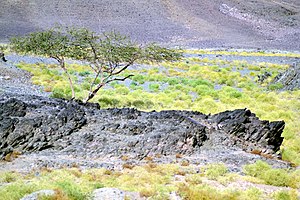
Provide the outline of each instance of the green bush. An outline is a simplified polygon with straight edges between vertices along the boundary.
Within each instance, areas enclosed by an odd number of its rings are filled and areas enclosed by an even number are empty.
[[[261,174],[259,178],[263,179],[266,183],[267,184],[277,186],[289,186],[290,182],[290,176],[286,170],[282,169],[270,169]]]
[[[300,175],[299,171],[289,172],[288,170],[284,169],[275,169],[271,168],[271,166],[266,163],[262,161],[257,161],[256,163],[244,166],[243,170],[245,174],[251,176],[256,177],[262,180],[267,184],[277,186],[283,186],[296,188],[299,187],[298,181],[300,180]]]
[[[77,185],[76,183],[68,181],[57,182],[58,189],[59,188],[70,198],[68,199],[75,200],[83,200],[87,199],[87,194],[81,191],[81,189],[80,185]]]
[[[219,177],[225,175],[228,171],[227,167],[222,163],[218,164],[210,164],[206,166],[205,165],[204,174],[210,179],[215,180]]]
[[[149,84],[149,90],[153,92],[159,91],[160,87],[160,84],[156,83],[153,83]]]
[[[80,76],[84,76],[84,77],[89,75],[92,74],[88,71],[81,71],[83,72],[79,72],[78,75]]]
[[[271,84],[268,86],[268,90],[275,91],[275,90],[279,90],[283,88],[283,84],[281,83],[274,83],[276,84]]]
[[[250,176],[257,177],[261,176],[263,173],[271,169],[271,165],[270,167],[267,163],[260,160],[256,161],[256,163],[252,164],[251,164],[244,166],[243,171],[245,174]]]
[[[65,98],[64,90],[60,88],[54,88],[52,91],[51,97],[56,98]]]
[[[138,74],[134,75],[132,78],[131,76],[131,80],[132,80],[139,83],[140,84],[141,84],[145,83],[146,79],[145,81],[145,76],[144,76],[140,74]]]
[[[286,190],[282,190],[277,192],[276,192],[272,195],[274,199],[275,200],[297,200],[299,199],[297,194],[298,193],[292,190],[290,191]]]
[[[99,98],[98,101],[101,107],[117,107],[120,102],[118,99],[110,97],[104,97],[106,96]]]

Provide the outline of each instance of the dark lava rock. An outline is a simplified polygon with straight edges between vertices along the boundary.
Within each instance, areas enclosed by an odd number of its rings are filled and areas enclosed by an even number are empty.
[[[81,127],[86,123],[85,110],[76,103],[59,100],[49,100],[36,97],[27,97],[27,102],[13,98],[6,97],[0,100],[0,118],[1,122],[0,129],[0,158],[13,151],[22,152],[32,152],[55,147],[59,139],[70,134]]]
[[[293,90],[300,89],[300,62],[296,63],[295,63],[289,68],[284,72],[276,76],[272,83],[281,83],[283,86],[282,90]]]
[[[233,147],[249,151],[256,150],[266,153],[273,154],[278,150],[283,140],[281,136],[284,126],[284,122],[275,122],[261,121],[247,109],[242,109],[220,113],[212,116],[208,116],[198,112],[180,111],[143,112],[135,109],[99,109],[94,105],[85,106],[73,101],[25,95],[0,94],[0,158],[14,151],[22,153],[49,150],[63,152],[73,156],[96,158],[102,156],[120,156],[128,154],[136,158],[142,159],[149,155],[173,155],[177,153],[188,155],[221,146],[220,151],[227,147]]]
[[[229,145],[235,145],[240,146],[243,150],[250,151],[257,150],[255,151],[260,151],[263,153],[267,153],[272,154],[279,150],[280,146],[283,141],[283,137],[281,135],[285,126],[285,121],[279,121],[271,122],[264,120],[262,121],[257,118],[256,115],[249,110],[245,109],[239,109],[232,111],[226,111],[215,115],[210,118],[216,123],[218,128],[226,133],[229,136],[223,141]]]

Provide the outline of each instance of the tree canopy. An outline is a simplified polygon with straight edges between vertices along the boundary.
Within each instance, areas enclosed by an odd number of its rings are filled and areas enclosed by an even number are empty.
[[[65,58],[84,61],[87,62],[94,73],[94,77],[90,84],[90,89],[89,93],[84,101],[86,102],[93,98],[102,87],[113,81],[123,81],[132,76],[133,75],[122,76],[122,73],[130,66],[134,64],[147,61],[148,62],[175,61],[182,58],[182,54],[178,50],[166,48],[153,43],[145,45],[142,45],[134,42],[128,37],[115,32],[109,32],[98,34],[85,28],[78,28],[72,27],[70,28],[56,27],[49,30],[31,33],[25,36],[11,38],[10,42],[11,42],[12,49],[19,53],[30,54],[41,56],[46,56],[55,59],[63,70],[67,74],[72,92],[72,98],[75,98],[74,86],[72,80],[65,63]]]

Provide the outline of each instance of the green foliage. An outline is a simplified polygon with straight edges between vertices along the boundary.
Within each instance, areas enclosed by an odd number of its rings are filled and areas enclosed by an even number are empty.
[[[91,72],[89,71],[81,71],[83,72],[79,72],[78,75],[81,76],[87,76],[91,74]]]
[[[272,91],[277,90],[279,90],[283,88],[283,84],[281,83],[276,83],[274,84],[270,84],[268,87],[268,89]]]
[[[56,98],[66,98],[66,94],[63,89],[59,88],[56,88],[52,90],[52,92],[51,97]]]
[[[280,191],[274,193],[276,194],[273,194],[273,196],[274,200],[295,200],[299,199],[297,194],[298,193],[292,190],[288,191],[289,190],[282,190]]]
[[[247,175],[251,176],[256,177],[262,180],[267,184],[270,185],[279,186],[283,186],[295,188],[299,188],[300,175],[300,171],[298,170],[293,171],[289,171],[285,169],[274,169],[266,163],[262,161],[257,161],[256,163],[244,166],[244,173]]]
[[[71,181],[61,181],[56,183],[58,188],[59,188],[68,196],[70,200],[83,200],[87,199],[87,194],[82,191],[81,186]]]
[[[204,167],[205,168],[204,170],[204,174],[210,179],[215,180],[219,177],[225,175],[228,171],[227,167],[222,163],[218,164],[210,164]]]
[[[270,166],[265,162],[259,160],[259,161],[255,162],[257,163],[246,165],[243,170],[245,174],[251,176],[255,177],[259,177],[263,175],[263,173],[264,173],[272,168],[270,167],[272,166]]]
[[[98,101],[100,105],[100,107],[106,108],[109,107],[117,107],[119,105],[120,101],[117,99],[112,97],[104,96],[100,98],[99,97]]]
[[[11,172],[4,172],[6,173],[1,173],[0,176],[0,183],[8,183],[15,182],[18,178],[19,175],[17,173]]]
[[[60,28],[56,27],[45,31],[39,32],[34,32],[29,34],[29,35],[22,37],[14,37],[10,39],[11,48],[15,51],[19,53],[27,53],[55,58],[61,58],[70,56],[71,54],[69,45],[70,41],[69,37],[64,33],[62,31]]]
[[[65,58],[70,58],[85,61],[89,63],[90,71],[83,71],[79,72],[79,76],[86,76],[90,75],[91,71],[93,72],[88,94],[84,102],[86,102],[93,98],[99,90],[107,84],[114,81],[123,81],[133,75],[128,75],[124,77],[118,77],[130,66],[137,62],[145,61],[156,62],[178,60],[182,58],[182,53],[176,50],[165,48],[155,44],[151,44],[144,46],[139,45],[135,43],[129,38],[118,33],[114,32],[104,33],[101,35],[97,35],[96,33],[85,28],[70,28],[56,27],[45,31],[35,32],[23,37],[17,37],[11,38],[10,42],[13,50],[22,53],[27,53],[49,57],[57,60],[67,77],[69,82],[72,94],[71,98],[75,98],[75,90],[71,75],[76,75],[76,69],[66,69]],[[55,96],[62,96],[59,94],[55,94]]]
[[[159,91],[160,87],[160,84],[156,83],[152,83],[148,85],[150,86],[149,87],[150,91],[155,91],[153,92],[158,91]]]

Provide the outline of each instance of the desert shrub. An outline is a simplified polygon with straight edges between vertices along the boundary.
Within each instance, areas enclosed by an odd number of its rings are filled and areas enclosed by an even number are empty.
[[[283,84],[281,83],[273,83],[275,84],[271,84],[268,86],[268,90],[275,91],[275,90],[279,90],[283,88]]]
[[[82,191],[80,185],[74,183],[74,182],[69,181],[65,180],[67,181],[62,181],[57,183],[57,187],[63,191],[69,198],[69,199],[74,200],[85,200],[87,198],[87,194]]]
[[[120,102],[118,99],[111,97],[105,96],[103,96],[99,98],[98,101],[101,107],[117,107]]]
[[[136,107],[134,108],[143,109],[147,109],[151,108],[154,104],[151,100],[136,100],[132,102],[132,106]]]
[[[144,78],[146,77],[140,74],[136,74],[135,76],[131,77],[131,81],[132,80],[139,83],[140,84],[141,84],[145,83],[146,79]]]
[[[263,199],[262,196],[263,192],[258,189],[253,187],[254,188],[250,188],[248,189],[243,193],[241,195],[239,198],[239,199],[248,200],[259,200]]]
[[[52,91],[51,97],[56,98],[65,98],[64,90],[60,88],[54,88]]]
[[[83,72],[79,72],[78,75],[81,76],[87,76],[91,74],[91,72],[87,71],[81,71]]]
[[[17,182],[12,184],[5,186],[7,187],[0,187],[0,194],[1,192],[0,199],[3,200],[18,200],[22,198],[26,195],[31,193],[37,190],[38,186],[36,184],[28,183],[26,184],[22,182]]]
[[[223,198],[217,190],[209,186],[205,185],[193,185],[179,184],[178,189],[180,196],[187,200],[212,200],[212,199],[216,200],[223,199]]]
[[[84,82],[81,84],[81,88],[88,91],[90,88],[90,84],[88,82]]]
[[[262,173],[259,177],[259,178],[263,179],[266,183],[267,184],[277,186],[289,186],[290,180],[290,176],[286,170],[282,169],[270,169]]]
[[[117,94],[126,95],[130,93],[130,91],[126,86],[120,85],[118,85],[120,86],[115,89]]]
[[[150,84],[149,85],[149,90],[153,92],[158,91],[159,91],[160,87],[160,84],[156,83],[152,83]]]
[[[274,200],[295,200],[299,199],[296,191],[292,190],[288,191],[289,190],[283,190],[276,192],[272,195]]]
[[[265,162],[261,161],[257,161],[256,163],[244,166],[243,170],[245,174],[251,176],[256,177],[262,180],[267,184],[277,186],[285,186],[289,187],[298,188],[299,186],[298,181],[300,181],[300,172],[297,170],[293,171],[289,171],[286,169],[274,169],[269,165]]]
[[[243,93],[241,92],[236,89],[231,87],[226,86],[222,88],[221,91],[222,93],[231,98],[240,98],[244,95],[241,94]]]
[[[176,85],[180,83],[180,80],[179,79],[174,77],[171,77],[166,80],[169,85]]]
[[[208,95],[208,96],[213,93],[213,91],[209,86],[205,85],[199,85],[195,87],[195,90],[199,96],[204,96]]]
[[[257,177],[261,176],[264,172],[270,170],[271,168],[272,167],[267,164],[267,163],[260,160],[259,159],[256,163],[252,164],[251,164],[244,166],[243,170],[245,174],[250,176]]]
[[[216,180],[219,177],[225,175],[228,171],[227,167],[222,163],[218,164],[210,164],[204,167],[204,174],[210,179]]]
[[[205,85],[209,87],[209,88],[213,88],[214,87],[212,83],[209,81],[207,80],[197,79],[195,80],[189,80],[187,84],[188,85],[192,87],[196,87],[200,85]]]
[[[3,172],[5,173],[1,173],[0,176],[0,183],[8,183],[15,182],[18,178],[20,175],[16,173],[12,172]]]

